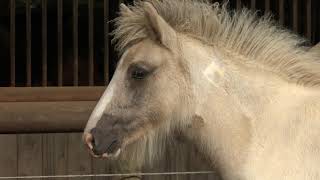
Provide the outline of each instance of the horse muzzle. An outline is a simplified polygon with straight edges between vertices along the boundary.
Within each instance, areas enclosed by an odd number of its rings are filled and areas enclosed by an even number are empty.
[[[123,145],[121,138],[118,136],[107,134],[101,129],[97,128],[93,128],[90,132],[85,132],[83,138],[84,141],[90,152],[90,153],[93,157],[100,158],[117,158],[120,154],[122,147],[122,143]]]

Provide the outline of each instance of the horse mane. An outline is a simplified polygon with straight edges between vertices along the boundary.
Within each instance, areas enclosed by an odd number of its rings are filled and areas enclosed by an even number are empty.
[[[113,32],[114,37],[112,41],[116,43],[116,48],[120,53],[132,44],[140,40],[148,37],[148,30],[150,26],[144,10],[143,2],[150,2],[161,16],[176,32],[191,36],[201,40],[205,43],[222,49],[226,52],[232,54],[245,63],[247,62],[254,63],[264,68],[280,75],[288,80],[304,86],[320,86],[320,59],[313,53],[307,53],[306,49],[302,45],[306,41],[295,34],[278,26],[276,22],[272,20],[271,15],[265,15],[259,18],[256,13],[252,12],[247,9],[232,11],[227,8],[227,4],[220,5],[217,3],[212,4],[207,0],[136,0],[133,6],[129,6],[131,11],[122,11],[119,17],[115,19],[116,28]]]

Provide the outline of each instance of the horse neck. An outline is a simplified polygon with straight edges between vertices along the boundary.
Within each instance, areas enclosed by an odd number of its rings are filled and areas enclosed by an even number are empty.
[[[183,46],[185,59],[189,65],[194,89],[195,114],[203,120],[204,126],[188,129],[189,137],[202,146],[205,153],[210,156],[213,161],[217,163],[223,173],[228,170],[230,177],[237,176],[241,171],[241,167],[244,163],[246,159],[246,154],[250,146],[252,133],[255,129],[255,122],[259,119],[258,115],[271,102],[278,97],[282,88],[288,86],[283,80],[269,72],[264,72],[256,68],[249,68],[244,65],[233,63],[229,60],[224,60],[223,51],[218,50],[212,50],[212,47],[208,47],[196,41],[191,41],[188,39]]]

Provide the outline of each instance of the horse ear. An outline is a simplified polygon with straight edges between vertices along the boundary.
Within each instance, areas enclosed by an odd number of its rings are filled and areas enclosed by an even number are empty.
[[[177,47],[177,35],[175,30],[160,16],[152,4],[148,2],[144,2],[144,8],[145,12],[150,24],[151,28],[151,32],[155,37],[156,40],[160,41],[163,45],[172,50],[173,48]]]
[[[133,12],[129,9],[131,8],[129,8],[123,3],[121,3],[120,6],[120,13],[123,14],[129,14]]]

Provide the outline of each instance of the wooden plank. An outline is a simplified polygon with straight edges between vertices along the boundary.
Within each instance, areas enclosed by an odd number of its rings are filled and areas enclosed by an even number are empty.
[[[92,173],[95,174],[102,174],[111,173],[110,169],[111,171],[110,161],[103,159],[93,159],[92,164]],[[110,180],[113,178],[109,177],[93,177],[92,180]]]
[[[167,152],[169,152],[164,155],[166,155],[167,165],[170,169],[168,169],[165,171],[182,172],[188,171],[189,157],[189,153],[188,153],[192,147],[188,144],[181,141],[177,139],[176,141],[169,146],[167,146]],[[188,179],[188,175],[173,175],[175,176],[170,176],[170,179],[175,180],[183,180]]]
[[[144,167],[144,170],[143,168],[142,172],[146,172],[157,173],[166,172],[168,168],[167,167],[167,163],[166,165],[167,160],[165,159],[160,159],[160,161],[159,162],[155,162],[152,166],[153,167]],[[171,177],[168,175],[163,175],[159,176],[142,176],[142,180],[167,180]],[[165,154],[167,154],[166,152],[165,150]],[[163,157],[163,158],[167,158],[165,157],[167,156]]]
[[[57,21],[58,27],[57,25],[58,39],[58,75],[58,86],[63,86],[63,1],[61,0],[57,0]]]
[[[50,134],[43,134],[42,140],[43,142],[42,146],[43,150],[43,157],[42,161],[43,166],[42,173],[44,175],[55,175],[54,170],[55,170],[54,159],[54,139],[52,135]]]
[[[79,74],[78,55],[79,57],[78,48],[78,2],[79,4],[78,0],[73,0],[73,54],[74,58],[73,63],[73,84],[74,86],[78,86],[79,80]]]
[[[42,86],[47,86],[47,0],[42,0]]]
[[[55,172],[58,175],[68,174],[68,169],[67,165],[68,161],[68,134],[67,134],[60,133],[52,135],[54,136],[54,146],[55,152],[54,156]]]
[[[271,9],[270,4],[271,6],[270,2],[271,4],[270,0],[265,0],[265,13],[269,13]]]
[[[16,46],[15,39],[16,35],[15,24],[15,17],[16,7],[15,0],[10,0],[10,86],[13,87],[15,86],[15,66],[15,46]]]
[[[25,135],[18,135],[18,176],[38,176],[42,175],[42,135],[30,135],[23,134]]]
[[[80,101],[78,102],[40,102],[32,103],[28,102],[14,103],[0,103],[0,133],[21,133],[25,132],[28,133],[51,132],[82,132],[97,101],[88,101],[84,102]]]
[[[0,177],[3,176],[1,177],[17,176],[17,135],[0,135],[0,148],[1,146],[0,155]]]
[[[31,46],[32,37],[31,30],[31,0],[26,0],[26,75],[27,79],[26,86],[30,87],[33,84],[31,84],[32,79],[31,78],[32,74],[31,50],[32,47]]]
[[[82,133],[73,133],[68,135],[68,174],[88,174],[92,173],[91,168],[92,160],[90,155],[85,147],[82,142]],[[91,180],[91,178],[70,178],[70,180]]]
[[[106,87],[45,87],[47,88],[37,87],[28,88],[18,87],[13,88],[9,87],[0,88],[0,102],[37,102],[60,101],[98,101]]]
[[[284,0],[279,0],[279,10],[278,8],[279,14],[279,23],[282,25],[286,24],[285,23],[285,13],[284,4]]]
[[[109,81],[109,47],[109,36],[108,34],[110,30],[109,27],[109,22],[108,24],[109,18],[109,0],[104,0],[104,20],[106,20],[102,23],[104,23],[104,32],[106,32],[106,34],[104,38],[104,81],[105,85],[108,85]],[[106,21],[107,19],[107,23]]]
[[[306,11],[307,23],[306,32],[306,36],[310,41],[311,43],[312,39],[312,0],[307,0],[306,5]]]
[[[298,18],[299,14],[298,7],[298,0],[293,0],[293,30],[298,33],[299,29],[298,24],[299,24],[299,20]]]
[[[44,134],[43,137],[43,175],[66,175],[67,173],[68,153],[68,134],[59,133],[57,134]]]
[[[88,10],[89,22],[88,24],[89,28],[88,33],[89,33],[88,37],[89,47],[89,67],[88,65],[89,71],[88,70],[89,74],[88,73],[89,80],[89,85],[92,86],[94,85],[94,2],[96,1],[92,0],[89,0],[88,3]]]
[[[250,6],[252,10],[255,10],[256,8],[256,0],[251,0],[251,2]]]
[[[199,171],[210,171],[213,169],[209,165],[208,160],[203,157],[201,153],[198,152],[193,144],[185,139],[186,138],[182,136],[176,135],[173,141],[167,144],[167,146],[165,149],[164,156],[159,162],[155,163],[153,167],[145,167],[142,172],[178,172]],[[182,175],[150,176],[146,176],[141,179],[146,180],[190,180],[195,180],[193,179],[202,180],[219,180],[219,177],[215,174],[203,174],[201,175]]]
[[[211,170],[211,169],[207,163],[208,163],[198,151],[193,146],[189,145],[189,151],[187,152],[185,152],[185,157],[187,153],[188,155],[189,161],[188,166],[189,164],[189,170],[196,171],[204,171]],[[206,174],[202,175],[190,175],[190,180],[193,179],[207,179],[208,175]]]
[[[237,10],[240,10],[242,5],[241,0],[237,0],[236,2],[236,6]]]

